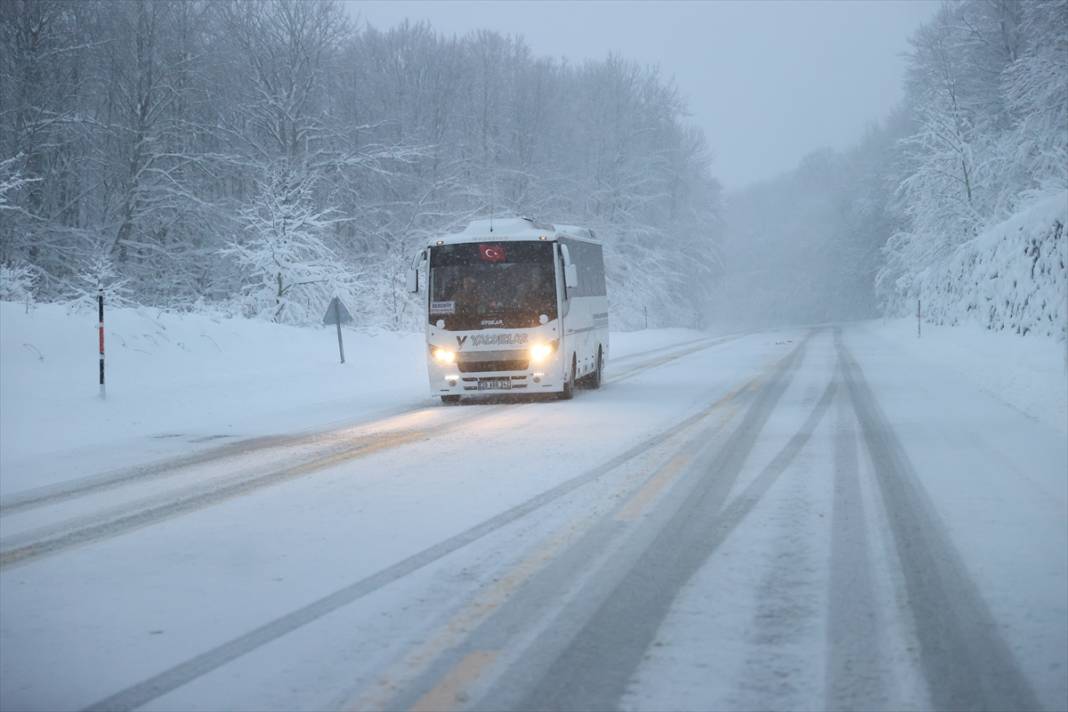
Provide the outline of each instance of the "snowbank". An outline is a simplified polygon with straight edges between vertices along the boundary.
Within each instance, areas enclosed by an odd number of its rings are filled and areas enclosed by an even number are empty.
[[[975,323],[963,324],[957,327],[923,326],[921,338],[917,338],[915,318],[858,323],[855,334],[875,340],[881,349],[904,352],[908,362],[951,370],[984,391],[1028,416],[1058,431],[1068,433],[1068,344],[1054,337],[1020,338],[1011,333],[991,333]]]
[[[92,469],[98,465],[121,466],[150,455],[210,446],[248,435],[307,428],[426,397],[421,335],[346,330],[346,366],[339,365],[335,329],[298,328],[253,320],[164,313],[149,309],[115,309],[107,312],[107,401],[98,398],[95,313],[70,313],[60,305],[40,305],[27,313],[22,304],[0,303],[0,481],[5,489],[29,471],[51,478],[59,466]],[[80,453],[69,460],[54,459],[57,452]]]
[[[349,394],[375,392],[385,387],[380,379],[369,382],[360,368],[373,365],[378,376],[389,376],[389,381],[422,385],[418,376],[405,379],[408,369],[422,366],[419,335],[370,330],[346,330],[346,368],[339,365],[335,328],[298,328],[255,320],[160,312],[145,308],[109,310],[106,317],[108,402],[122,408],[134,403],[151,404],[152,410],[203,418],[202,405],[222,387],[241,402],[229,404],[236,410],[275,409],[310,400],[336,399]],[[21,305],[0,304],[0,333],[2,337],[4,404],[26,395],[23,406],[40,407],[53,398],[97,401],[96,313],[69,313],[59,305],[39,305],[27,314]]]
[[[918,277],[925,320],[938,325],[955,325],[970,321],[978,323],[993,331],[1011,331],[1020,335],[1037,334],[1065,339],[1068,334],[1068,275],[1064,229],[1068,221],[1068,193],[1061,192],[1037,202],[957,249],[943,265],[930,268]]]
[[[92,312],[71,312],[57,304],[39,305],[27,312],[23,304],[0,302],[0,493],[37,485],[256,436],[313,430],[437,402],[429,399],[423,334],[345,328],[346,365],[339,364],[335,328],[296,327],[255,320],[207,315],[163,313],[147,308],[109,310],[107,317],[107,400],[98,399],[96,314]],[[672,329],[612,335],[612,358],[701,337],[700,332]]]

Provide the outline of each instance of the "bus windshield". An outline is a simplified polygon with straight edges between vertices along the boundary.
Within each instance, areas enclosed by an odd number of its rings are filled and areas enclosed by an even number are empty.
[[[542,314],[549,320],[556,318],[556,286],[552,242],[533,242],[471,243],[433,247],[430,256],[430,292],[429,319],[431,323],[444,322],[444,329],[465,330],[488,328],[525,328],[539,326]]]

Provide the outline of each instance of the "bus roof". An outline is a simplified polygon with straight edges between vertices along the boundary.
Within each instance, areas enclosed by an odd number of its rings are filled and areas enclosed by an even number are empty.
[[[491,220],[487,219],[473,221],[461,232],[441,236],[430,240],[428,246],[468,243],[480,241],[494,241],[498,242],[538,240],[542,239],[551,241],[564,237],[599,243],[591,230],[577,226],[544,224],[529,218],[517,218],[511,217]]]

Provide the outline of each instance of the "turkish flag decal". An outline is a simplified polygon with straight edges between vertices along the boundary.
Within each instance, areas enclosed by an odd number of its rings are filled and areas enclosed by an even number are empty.
[[[480,255],[483,260],[489,262],[503,262],[506,258],[506,253],[503,245],[495,244],[479,244]]]

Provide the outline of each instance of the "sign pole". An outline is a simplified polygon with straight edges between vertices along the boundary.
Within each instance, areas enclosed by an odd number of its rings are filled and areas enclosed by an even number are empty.
[[[341,301],[339,297],[335,296],[329,304],[323,319],[323,324],[328,325],[332,324],[336,325],[340,361],[341,365],[345,363],[345,358],[342,333],[342,323],[349,323],[354,320],[348,310]]]
[[[105,378],[105,348],[104,325],[104,297],[102,285],[98,289],[98,332],[99,354],[99,395],[101,399],[106,399]]]
[[[336,324],[340,358],[340,363],[343,364],[345,363],[345,359],[342,335],[341,324],[341,320],[342,319],[338,318]],[[335,306],[335,312],[337,309],[336,304]]]

